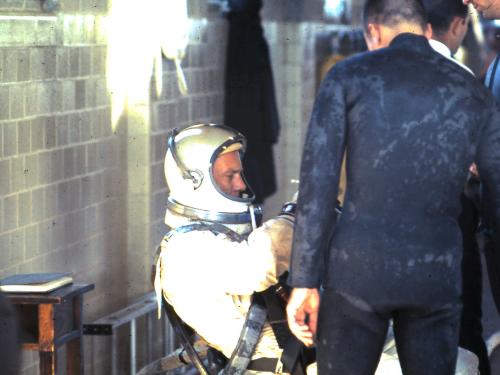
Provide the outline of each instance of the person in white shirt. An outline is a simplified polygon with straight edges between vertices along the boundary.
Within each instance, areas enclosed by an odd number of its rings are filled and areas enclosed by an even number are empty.
[[[474,73],[465,65],[453,57],[455,55],[463,41],[467,32],[470,18],[468,8],[461,0],[424,0],[423,2],[426,9],[429,23],[432,29],[432,35],[429,41],[434,50],[456,63],[472,74]]]

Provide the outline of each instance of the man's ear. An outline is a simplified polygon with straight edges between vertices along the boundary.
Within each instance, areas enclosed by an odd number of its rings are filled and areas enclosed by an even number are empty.
[[[369,23],[366,28],[365,35],[365,39],[369,50],[371,51],[380,48],[381,43],[382,39],[382,35],[381,28],[379,24],[371,23]]]
[[[424,31],[424,35],[427,39],[431,39],[433,35],[433,31],[432,27],[430,23],[427,23],[427,25]]]
[[[463,29],[464,25],[467,21],[467,18],[463,18],[458,16],[454,16],[451,22],[449,27],[449,31],[454,35],[459,35],[461,30]]]

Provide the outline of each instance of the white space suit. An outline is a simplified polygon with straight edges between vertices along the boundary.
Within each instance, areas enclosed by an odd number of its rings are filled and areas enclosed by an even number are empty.
[[[262,291],[277,283],[277,278],[287,270],[292,237],[293,223],[289,217],[281,216],[265,222],[262,226],[255,228],[260,210],[251,205],[253,197],[251,192],[242,197],[230,196],[221,191],[215,183],[212,173],[213,164],[217,157],[226,150],[237,150],[244,151],[245,141],[243,137],[231,129],[212,125],[194,125],[171,137],[165,161],[165,173],[170,193],[164,222],[173,230],[162,240],[156,283],[157,291],[160,287],[164,297],[172,305],[179,316],[212,346],[229,358],[237,344],[250,306],[252,293]],[[280,358],[281,352],[270,325],[266,323],[252,358]],[[188,224],[205,223],[207,228],[186,231]],[[228,229],[228,234],[218,229],[221,225]]]
[[[251,233],[247,240],[238,243],[224,234],[217,234],[207,230],[175,234],[167,241],[162,241],[162,273],[161,286],[165,297],[175,309],[178,315],[210,344],[229,358],[237,344],[246,318],[246,314],[250,305],[250,298],[254,291],[261,291],[277,283],[277,277],[285,271],[286,264],[281,253],[287,255],[291,240],[292,225],[284,220],[272,219]],[[279,357],[280,351],[268,325],[263,329],[266,331],[256,349],[256,357]]]

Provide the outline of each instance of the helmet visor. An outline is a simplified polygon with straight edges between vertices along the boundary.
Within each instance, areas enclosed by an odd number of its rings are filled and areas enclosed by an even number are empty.
[[[215,150],[211,158],[210,165],[210,175],[213,185],[220,194],[226,198],[234,201],[247,203],[253,201],[255,196],[244,176],[241,160],[244,152],[244,143],[234,139],[225,143]]]

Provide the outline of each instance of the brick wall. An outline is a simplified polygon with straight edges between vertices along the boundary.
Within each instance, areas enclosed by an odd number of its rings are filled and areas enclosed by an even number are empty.
[[[110,262],[120,251],[120,232],[115,230],[123,225],[119,217],[120,195],[109,184],[110,176],[115,176],[118,143],[111,131],[109,98],[106,88],[106,41],[101,25],[105,17],[107,6],[104,0],[91,2],[63,1],[60,12],[54,14],[42,12],[41,1],[23,0],[4,2],[0,6],[0,64],[1,68],[0,99],[0,213],[0,277],[16,273],[59,271],[72,272],[76,280],[94,282],[97,290],[85,298],[87,317],[93,317],[120,303],[124,296],[116,292],[118,283],[125,282],[118,270],[119,266]],[[23,373],[37,373],[36,355],[24,355]],[[105,285],[116,285],[108,290]]]

